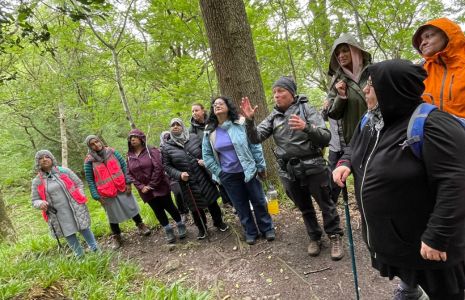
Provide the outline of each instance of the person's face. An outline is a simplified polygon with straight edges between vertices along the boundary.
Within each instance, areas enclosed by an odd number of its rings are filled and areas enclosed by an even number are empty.
[[[423,55],[428,57],[433,55],[442,50],[446,47],[448,41],[446,36],[442,31],[438,29],[433,27],[429,27],[424,30],[421,34],[421,42],[419,46],[419,49]]]
[[[213,104],[214,112],[216,116],[220,115],[227,116],[227,115],[229,111],[228,107],[226,103],[223,99],[219,98],[215,100]]]
[[[286,89],[278,86],[278,87],[273,88],[273,96],[276,106],[283,111],[285,111],[290,107],[293,102],[294,98],[292,94]]]
[[[204,120],[204,111],[200,106],[196,105],[194,105],[191,110],[193,119],[199,122],[203,122]]]
[[[171,125],[171,133],[177,136],[178,134],[179,136],[182,132],[182,127],[179,123],[175,122]]]
[[[95,139],[93,139],[89,142],[89,146],[92,150],[97,152],[102,150],[103,149],[103,145],[102,144],[99,140]]]
[[[49,171],[52,167],[53,163],[51,158],[50,157],[46,155],[42,155],[39,159],[39,164],[40,168],[44,171]]]
[[[131,136],[130,138],[130,142],[132,147],[138,147],[142,145],[142,142],[140,138],[136,136]]]
[[[367,83],[363,90],[363,91],[365,95],[365,102],[366,100],[368,110],[371,110],[376,107],[376,106],[378,102],[377,98],[373,85],[371,78],[371,76],[370,76],[367,81]]]
[[[347,44],[341,44],[336,48],[335,53],[338,63],[343,67],[347,68],[351,68],[352,66],[352,59],[351,55],[350,48]]]

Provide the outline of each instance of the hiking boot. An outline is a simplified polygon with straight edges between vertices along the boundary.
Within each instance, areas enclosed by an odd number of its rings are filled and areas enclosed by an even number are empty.
[[[335,234],[337,235],[333,235],[329,236],[331,247],[331,259],[335,261],[337,261],[343,258],[344,254],[342,240],[341,235]]]
[[[249,245],[254,245],[256,242],[256,238],[254,237],[246,237],[246,243]]]
[[[275,240],[276,236],[275,231],[273,228],[272,230],[270,230],[266,232],[265,233],[265,237],[267,241],[271,241]]]
[[[147,236],[151,234],[151,230],[143,223],[138,223],[140,224],[137,224],[138,231],[140,235]]]
[[[181,222],[177,224],[178,235],[179,239],[184,239],[186,237],[187,233],[187,229],[185,223]]]
[[[318,256],[321,250],[321,241],[319,240],[311,240],[308,246],[308,247],[307,251],[310,256]]]
[[[173,228],[172,229],[171,225],[168,225],[164,227],[166,238],[167,243],[174,243],[176,239]]]
[[[203,228],[199,228],[199,231],[197,237],[198,240],[202,240],[206,238],[206,233],[204,229]]]
[[[395,289],[394,294],[394,300],[429,300],[428,296],[420,286],[418,285],[416,289],[409,290],[405,290],[403,289],[399,286]]]
[[[228,230],[229,228],[229,227],[226,223],[222,222],[219,226],[216,227],[222,232],[224,232]]]
[[[112,235],[111,236],[111,248],[112,250],[116,250],[120,248],[122,245],[122,239],[121,234],[114,234]]]

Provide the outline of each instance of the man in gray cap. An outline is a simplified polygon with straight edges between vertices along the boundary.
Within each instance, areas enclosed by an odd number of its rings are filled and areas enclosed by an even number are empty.
[[[254,121],[254,115],[258,107],[252,107],[247,96],[242,98],[241,109],[242,113],[247,119],[246,124],[248,137],[252,143],[260,143],[272,135],[276,145],[275,153],[279,167],[279,176],[288,196],[301,211],[310,240],[307,252],[312,256],[316,256],[320,253],[322,230],[318,223],[311,196],[316,200],[322,212],[324,230],[331,241],[331,259],[340,260],[344,255],[341,238],[343,232],[340,226],[340,219],[335,204],[330,197],[330,177],[328,168],[322,154],[322,148],[328,145],[331,135],[319,113],[308,103],[308,99],[302,95],[297,95],[297,87],[295,81],[290,77],[283,76],[273,84],[273,94],[275,106],[272,112],[256,127]]]

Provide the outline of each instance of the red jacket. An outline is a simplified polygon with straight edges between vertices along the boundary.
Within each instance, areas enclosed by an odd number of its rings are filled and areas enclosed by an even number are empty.
[[[424,80],[425,90],[422,97],[424,101],[438,106],[442,110],[448,112],[462,118],[465,118],[465,36],[458,25],[446,18],[440,18],[428,22],[417,30],[413,37],[413,46],[420,52],[419,47],[421,42],[420,35],[426,26],[433,26],[438,28],[446,34],[449,40],[447,45],[444,50],[438,52],[430,57],[423,56],[425,60],[424,67],[429,76]]]

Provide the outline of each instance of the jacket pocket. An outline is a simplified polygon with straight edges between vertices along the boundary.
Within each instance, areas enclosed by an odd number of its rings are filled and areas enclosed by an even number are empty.
[[[390,218],[371,217],[369,223],[369,240],[371,249],[378,253],[391,256],[402,256],[410,254],[420,250],[420,245],[406,240],[401,236],[411,236],[411,233],[402,234],[402,230],[411,231],[411,227],[407,227],[403,228],[396,226],[394,219]]]

